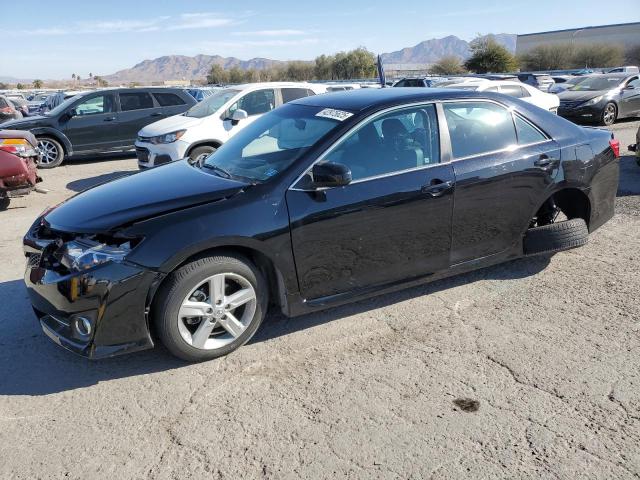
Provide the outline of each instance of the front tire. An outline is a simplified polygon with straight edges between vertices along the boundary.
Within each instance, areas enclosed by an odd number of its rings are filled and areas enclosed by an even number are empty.
[[[214,146],[202,146],[194,149],[190,152],[189,156],[189,160],[192,165],[201,166],[206,158],[211,154],[217,150]]]
[[[232,255],[216,255],[195,260],[181,267],[169,275],[157,294],[152,311],[154,323],[161,341],[173,355],[190,362],[204,361],[226,355],[249,341],[259,327],[266,313],[268,296],[267,285],[258,269],[245,257]]]
[[[607,126],[613,125],[617,118],[617,106],[612,102],[608,102],[605,106],[602,113],[601,120],[601,124]]]
[[[10,202],[10,198],[8,197],[3,197],[1,198],[0,199],[0,211],[2,211],[6,210],[9,206]]]
[[[64,150],[61,144],[56,140],[50,137],[37,137],[38,143],[38,147],[41,153],[40,158],[37,163],[39,168],[46,169],[54,168],[60,165],[64,159]]]
[[[524,253],[527,255],[533,255],[545,253],[553,253],[582,246],[587,243],[589,233],[587,225],[584,219],[580,218],[573,219],[549,224],[528,229],[525,235],[524,242]]]

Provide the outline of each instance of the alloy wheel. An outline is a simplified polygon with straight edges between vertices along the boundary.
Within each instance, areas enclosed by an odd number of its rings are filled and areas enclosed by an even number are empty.
[[[605,106],[603,117],[604,124],[606,125],[610,125],[614,123],[616,118],[616,106],[610,103]]]
[[[242,335],[253,319],[257,305],[257,298],[255,290],[251,283],[243,276],[233,273],[221,273],[212,276],[199,283],[185,298],[178,312],[178,330],[184,341],[193,347],[204,350],[214,350],[224,347]]]
[[[53,143],[46,139],[42,139],[38,141],[38,147],[40,151],[41,157],[39,163],[41,165],[48,165],[56,162],[57,158],[58,160],[59,152],[58,147]]]

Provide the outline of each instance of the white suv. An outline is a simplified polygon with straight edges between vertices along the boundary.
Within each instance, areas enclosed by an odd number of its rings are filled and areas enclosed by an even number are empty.
[[[140,130],[135,144],[139,168],[145,169],[187,157],[193,162],[198,162],[207,157],[232,136],[264,114],[280,105],[299,98],[326,92],[326,86],[304,83],[282,82],[270,82],[231,86],[217,91],[182,114],[166,118],[146,126]]]

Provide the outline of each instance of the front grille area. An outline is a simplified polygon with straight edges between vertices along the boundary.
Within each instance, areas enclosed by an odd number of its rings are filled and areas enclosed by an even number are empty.
[[[583,101],[573,101],[561,100],[560,103],[560,108],[566,108],[570,109],[578,107],[579,105],[583,103]]]
[[[140,142],[146,143],[150,143],[152,137],[137,136],[137,140]]]
[[[150,151],[145,148],[136,147],[136,154],[138,161],[145,163],[149,163],[149,152]]]

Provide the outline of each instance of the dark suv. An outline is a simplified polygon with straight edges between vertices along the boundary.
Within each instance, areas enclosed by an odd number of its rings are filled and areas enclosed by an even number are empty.
[[[123,151],[133,149],[138,131],[143,127],[162,118],[182,113],[195,104],[196,100],[184,90],[158,87],[159,88],[108,89],[80,94],[68,99],[44,115],[3,123],[1,127],[17,130],[29,130],[37,137],[41,154],[40,168],[52,168],[60,165],[65,157],[83,154],[96,154]]]

